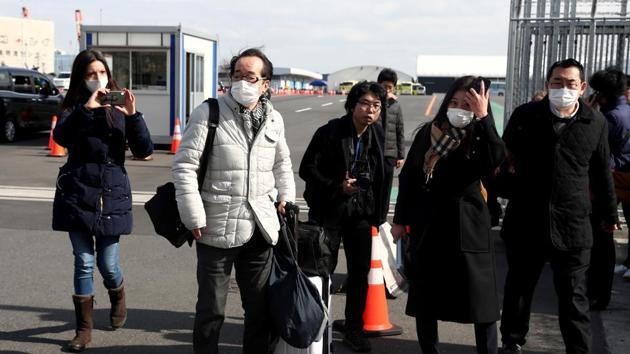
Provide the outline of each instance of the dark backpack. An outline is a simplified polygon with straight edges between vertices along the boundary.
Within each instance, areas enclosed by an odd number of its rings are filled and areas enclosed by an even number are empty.
[[[145,203],[144,207],[148,214],[157,234],[164,237],[174,246],[178,248],[187,242],[192,248],[192,243],[194,239],[192,232],[185,227],[181,220],[176,201],[176,191],[173,182],[168,182],[165,184],[157,187],[156,194],[149,200]],[[209,154],[212,147],[215,135],[219,122],[219,110],[218,101],[213,98],[209,98],[206,102],[209,106],[208,132],[206,141],[203,152],[201,157],[198,175],[198,181],[199,189],[201,189],[207,168]]]

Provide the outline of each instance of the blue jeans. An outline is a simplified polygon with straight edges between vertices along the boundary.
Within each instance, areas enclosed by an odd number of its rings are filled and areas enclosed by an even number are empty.
[[[122,273],[119,260],[119,240],[120,236],[94,237],[89,234],[81,232],[69,232],[70,239],[73,247],[74,261],[74,289],[76,295],[94,295],[93,275],[95,260],[100,273],[104,280],[105,288],[112,289],[119,287],[122,282]],[[96,241],[96,258],[95,255],[95,239]]]

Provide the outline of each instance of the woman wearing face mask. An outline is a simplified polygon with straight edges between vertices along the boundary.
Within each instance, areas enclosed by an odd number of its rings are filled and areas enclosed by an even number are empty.
[[[410,285],[406,314],[416,317],[417,333],[423,353],[438,353],[437,320],[474,324],[478,353],[497,353],[497,332],[495,322],[500,318],[496,282],[494,249],[490,233],[490,216],[481,191],[480,177],[490,174],[505,158],[505,148],[496,130],[489,103],[489,94],[482,79],[466,76],[457,79],[449,89],[434,119],[420,128],[414,139],[405,164],[399,176],[399,189],[392,232],[396,240],[405,234],[405,225],[410,227],[407,271]]]
[[[111,90],[118,90],[103,55],[96,50],[88,49],[78,54],[73,63],[70,85],[62,105],[61,120],[53,131],[54,139],[59,145],[67,148],[69,153],[67,163],[61,167],[56,183],[56,190],[53,208],[53,230],[68,231],[74,254],[74,292],[73,299],[77,325],[75,337],[69,342],[67,350],[82,351],[91,340],[93,297],[94,299],[93,271],[96,264],[102,276],[111,301],[110,324],[113,329],[121,327],[126,319],[125,293],[119,258],[119,238],[121,234],[130,234],[132,227],[132,214],[131,191],[125,167],[125,148],[127,143],[135,157],[143,158],[152,154],[153,145],[142,114],[136,110],[135,98],[131,90],[123,89],[125,101],[123,106],[101,105],[101,98]]]

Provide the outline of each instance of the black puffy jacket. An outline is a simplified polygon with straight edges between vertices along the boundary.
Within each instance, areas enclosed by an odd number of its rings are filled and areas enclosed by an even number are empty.
[[[400,160],[405,158],[405,148],[404,144],[405,140],[404,133],[404,124],[401,106],[397,100],[390,98],[389,97],[386,110],[382,113],[380,121],[384,131],[385,136],[384,147],[384,157],[394,158]]]
[[[153,145],[147,127],[141,112],[128,117],[116,110],[110,110],[109,118],[104,107],[90,111],[81,104],[72,110],[62,111],[60,120],[53,132],[55,141],[69,150],[67,163],[61,167],[57,179],[53,210],[53,229],[61,231],[79,231],[99,236],[112,236],[132,233],[132,204],[130,183],[124,166],[126,143],[136,157],[146,157],[153,153]]]

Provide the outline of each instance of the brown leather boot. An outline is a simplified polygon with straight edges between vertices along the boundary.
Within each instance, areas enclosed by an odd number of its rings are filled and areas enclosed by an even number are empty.
[[[111,305],[110,316],[110,323],[113,330],[117,329],[123,326],[125,323],[127,315],[127,312],[125,300],[124,283],[121,283],[120,287],[113,289],[108,289],[108,293],[110,298]]]
[[[80,352],[86,349],[87,344],[91,342],[91,333],[93,325],[92,317],[93,309],[93,296],[85,296],[73,295],[73,301],[75,309],[76,325],[75,337],[68,343],[67,349],[72,352]]]

